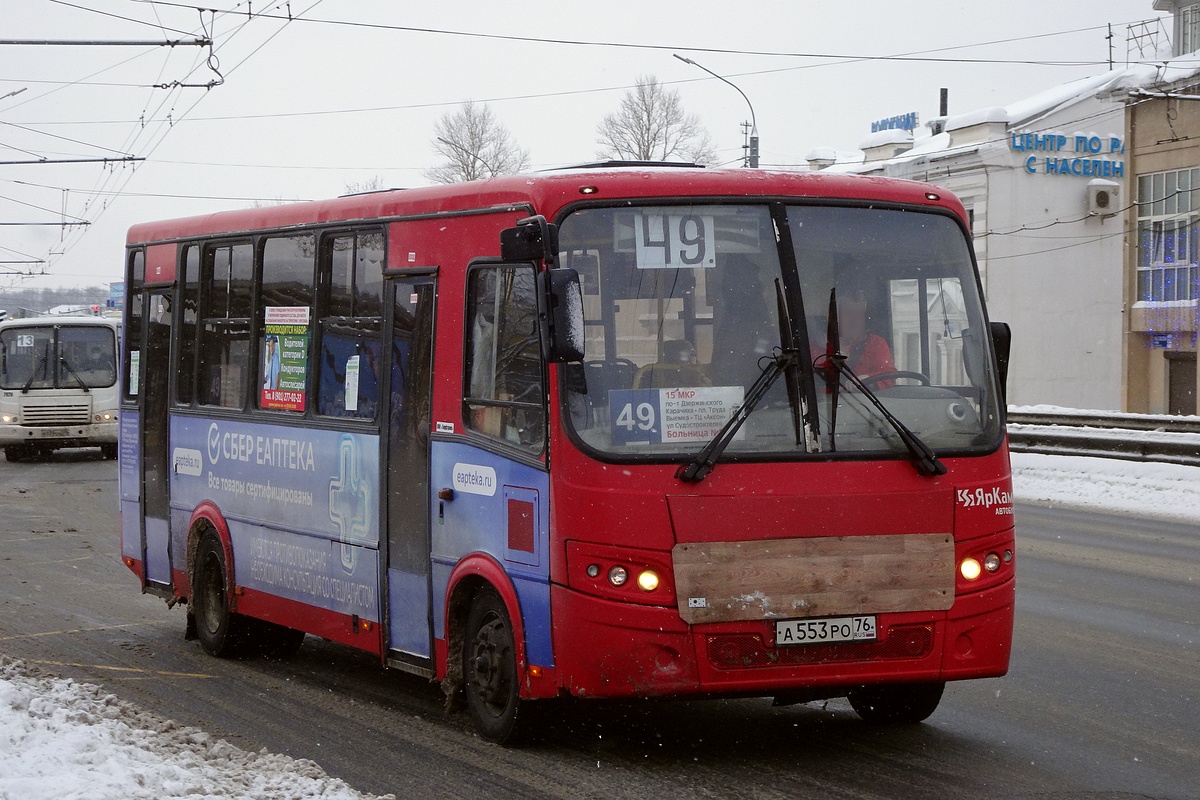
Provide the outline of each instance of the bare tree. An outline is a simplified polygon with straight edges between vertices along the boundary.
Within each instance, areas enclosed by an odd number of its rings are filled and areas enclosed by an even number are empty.
[[[598,157],[628,160],[664,161],[679,158],[700,164],[713,164],[716,160],[715,145],[695,114],[686,114],[678,91],[666,89],[653,75],[637,77],[637,85],[623,96],[620,109],[604,117],[597,130],[597,143],[602,146]]]
[[[448,112],[435,124],[435,137],[431,146],[441,156],[446,159],[446,163],[425,171],[425,176],[433,181],[446,184],[519,172],[529,166],[529,153],[518,146],[509,131],[497,120],[488,106],[469,101],[464,103],[454,112]]]
[[[369,179],[361,181],[349,181],[345,183],[345,190],[344,194],[349,195],[380,191],[385,189],[382,177],[377,174]]]

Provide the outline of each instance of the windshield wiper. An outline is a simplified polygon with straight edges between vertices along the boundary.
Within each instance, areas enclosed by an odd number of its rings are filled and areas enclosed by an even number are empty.
[[[769,359],[737,408],[727,422],[690,463],[680,466],[675,477],[685,482],[699,482],[710,472],[739,429],[778,378],[790,368],[794,368],[798,363],[798,351],[791,349],[783,350],[762,360]]]
[[[799,381],[800,351],[793,322],[781,283],[777,278],[775,282],[782,345],[777,353],[769,357],[770,361],[762,366],[760,374],[747,392],[742,402],[727,422],[690,463],[680,466],[675,477],[685,482],[699,482],[710,472],[739,429],[781,374],[788,376],[787,387],[797,445],[805,444],[811,452],[819,450],[816,435],[810,436],[804,420],[804,402]]]
[[[836,288],[831,291],[828,349],[835,352],[825,354],[826,368],[845,376],[855,388],[867,398],[893,428],[909,452],[919,473],[931,477],[946,474],[947,469],[929,446],[890,412],[874,391],[867,387],[846,363],[848,357],[840,351],[840,345],[837,340],[838,332],[836,296]],[[831,391],[835,410],[838,389],[840,382],[834,375]],[[831,419],[831,438],[833,434],[833,419]]]
[[[60,361],[79,385],[84,392],[89,392],[90,390],[86,383],[84,382],[65,357],[60,357]]]
[[[37,375],[39,368],[45,370],[48,360],[48,346],[37,365],[31,370],[31,374],[29,378],[21,389],[22,393],[28,393]]]

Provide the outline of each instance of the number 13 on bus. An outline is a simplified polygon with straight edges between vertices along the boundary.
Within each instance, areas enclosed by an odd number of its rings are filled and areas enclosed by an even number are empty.
[[[292,654],[308,634],[374,653],[383,665],[438,681],[487,739],[506,743],[530,727],[529,706],[559,698],[769,696],[784,704],[844,696],[865,720],[918,722],[935,711],[947,681],[1000,676],[1008,670],[1013,623],[1015,548],[1003,398],[1009,328],[987,320],[963,205],[939,187],[898,181],[612,163],[598,167],[141,224],[128,232],[120,449],[122,553],[144,590],[186,607],[188,629],[211,655]]]

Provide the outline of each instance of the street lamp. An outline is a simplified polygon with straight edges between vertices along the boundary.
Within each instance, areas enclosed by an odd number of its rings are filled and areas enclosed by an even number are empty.
[[[746,165],[752,168],[759,168],[759,139],[753,106],[744,92],[737,86],[727,79],[708,69],[694,60],[682,56],[678,54],[672,54],[678,59],[686,63],[697,67],[735,89],[747,103],[751,114],[751,125],[748,154],[746,160]]]

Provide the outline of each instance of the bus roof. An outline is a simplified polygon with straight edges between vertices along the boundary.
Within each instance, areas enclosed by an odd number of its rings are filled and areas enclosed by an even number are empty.
[[[929,184],[889,178],[804,172],[736,169],[716,170],[670,166],[639,165],[572,169],[502,177],[450,185],[364,193],[327,200],[219,212],[207,215],[138,224],[128,230],[127,245],[179,240],[193,237],[303,226],[445,214],[497,207],[527,208],[553,219],[564,206],[580,200],[741,197],[799,197],[915,204],[947,208],[965,221],[964,207],[948,190]]]
[[[0,328],[38,326],[101,326],[113,328],[120,327],[120,318],[88,315],[54,315],[48,316],[13,318],[0,321]]]

